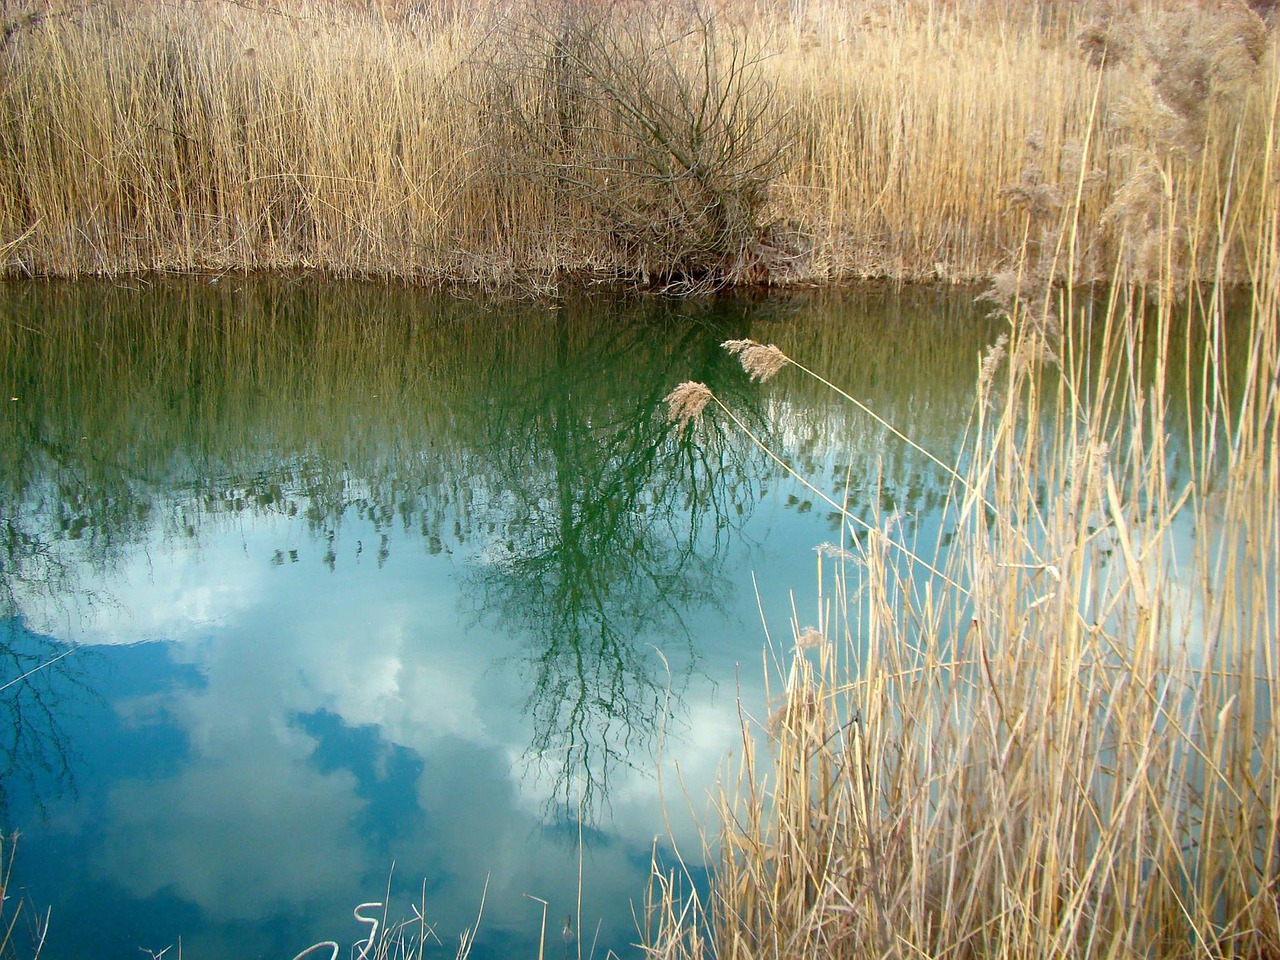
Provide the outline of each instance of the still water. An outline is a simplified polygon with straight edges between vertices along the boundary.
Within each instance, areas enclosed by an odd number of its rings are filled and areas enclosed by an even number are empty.
[[[945,458],[957,448],[969,414],[977,358],[998,332],[969,293],[884,291],[690,302],[586,296],[556,305],[484,304],[392,286],[228,278],[122,284],[23,284],[0,287],[3,399],[0,463],[0,831],[20,834],[9,902],[50,911],[47,958],[134,958],[180,945],[183,958],[290,957],[319,940],[352,943],[366,932],[350,914],[357,903],[389,899],[392,920],[424,912],[438,941],[427,954],[452,957],[466,931],[475,930],[474,957],[536,957],[545,910],[549,956],[636,956],[636,918],[654,855],[671,864],[676,845],[697,874],[705,796],[740,738],[737,711],[766,712],[763,659],[789,640],[791,617],[815,619],[815,546],[841,537],[831,513],[721,416],[683,434],[666,422],[661,398],[681,380],[702,380],[791,464],[867,516],[895,511],[922,532],[944,493],[943,476],[875,423],[793,370],[761,387],[718,346],[729,337],[772,342],[830,377]],[[566,916],[577,933],[571,946],[560,939]]]

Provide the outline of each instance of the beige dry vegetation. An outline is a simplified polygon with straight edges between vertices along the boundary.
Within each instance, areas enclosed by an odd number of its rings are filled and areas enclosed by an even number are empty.
[[[719,797],[718,819],[703,853],[715,866],[712,890],[704,900],[680,868],[656,870],[649,908],[649,955],[662,958],[1115,957],[1275,957],[1280,951],[1280,733],[1272,723],[1280,678],[1277,656],[1277,571],[1280,567],[1280,455],[1277,451],[1277,304],[1273,281],[1248,330],[1253,339],[1245,376],[1229,377],[1211,360],[1216,334],[1198,342],[1206,380],[1178,363],[1185,346],[1175,335],[1193,316],[1220,334],[1224,317],[1212,294],[1206,315],[1170,307],[1151,313],[1140,297],[1118,295],[1100,315],[1062,295],[1063,329],[1054,334],[1019,313],[976,371],[973,432],[946,511],[955,536],[947,546],[909,541],[892,515],[867,525],[846,502],[844,541],[818,550],[818,605],[793,623],[793,642],[771,652],[764,669],[779,685],[767,702],[743,702],[743,745]],[[1170,468],[1173,407],[1196,409],[1185,468]],[[1270,231],[1266,263],[1274,271],[1278,237]],[[1103,325],[1102,343],[1089,344],[1089,324]]]
[[[952,479],[945,541],[908,540],[893,514],[866,521],[858,505],[816,488],[845,517],[843,542],[819,550],[817,606],[792,623],[794,642],[764,664],[779,686],[769,703],[743,703],[743,747],[719,799],[719,827],[706,840],[716,879],[704,899],[679,868],[656,871],[650,903],[650,955],[663,958],[1274,958],[1280,955],[1280,734],[1273,717],[1280,686],[1280,175],[1280,97],[1271,78],[1263,88],[1268,112],[1219,140],[1216,99],[1158,93],[1162,84],[1188,84],[1207,92],[1254,57],[1245,41],[1225,47],[1213,21],[1196,37],[1180,15],[1165,26],[1219,53],[1168,67],[1152,86],[1167,108],[1139,156],[1110,147],[1105,156],[1130,163],[1122,196],[1094,195],[1083,166],[1069,189],[1031,173],[1008,189],[1024,233],[1016,254],[988,294],[1008,326],[983,357],[975,357],[971,424]],[[1090,275],[1095,256],[1121,279],[1098,300],[1061,281]],[[1134,128],[1096,107],[1087,146]],[[778,376],[810,375],[783,345],[767,348]],[[726,345],[754,377],[765,347],[736,340]],[[702,416],[734,416],[729,406],[708,395]],[[1259,91],[1231,91],[1241,106]]]
[[[1267,122],[1277,82],[1276,46],[1264,18],[1241,0],[1204,3],[793,2],[480,4],[429,2],[360,6],[303,0],[282,4],[221,1],[6,0],[0,44],[0,261],[9,275],[314,268],[344,274],[548,289],[563,278],[616,279],[687,290],[731,282],[778,284],[868,277],[974,279],[1003,270],[1064,203],[1080,209],[1074,279],[1108,278],[1117,260],[1138,280],[1157,276],[1156,251],[1168,250],[1183,272],[1245,278],[1247,251],[1217,244],[1227,203],[1236,219],[1257,217]],[[1200,197],[1197,213],[1169,206],[1172,194]]]

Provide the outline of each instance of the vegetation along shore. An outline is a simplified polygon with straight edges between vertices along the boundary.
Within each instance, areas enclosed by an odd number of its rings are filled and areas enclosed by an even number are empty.
[[[568,282],[610,281],[683,294],[737,284],[781,286],[866,279],[981,281],[1007,329],[973,365],[972,415],[959,454],[928,451],[852,396],[845,398],[886,439],[935,458],[951,479],[946,542],[908,540],[891,511],[871,519],[828,489],[815,490],[843,520],[841,538],[819,551],[817,609],[799,610],[788,642],[774,648],[775,698],[741,705],[743,738],[705,838],[714,884],[701,891],[679,859],[655,863],[640,938],[652,958],[1242,958],[1280,958],[1280,761],[1277,585],[1280,551],[1280,69],[1271,3],[939,0],[703,4],[619,2],[352,5],[107,1],[5,6],[0,59],[0,261],[8,276],[305,269],[549,295]],[[734,424],[734,400],[694,382],[671,385],[670,416],[698,439],[709,416]],[[726,343],[752,379],[813,376],[795,344]]]
[[[1079,209],[1073,279],[1153,278],[1164,250],[1179,271],[1246,279],[1248,251],[1222,240],[1222,210],[1248,222],[1261,215],[1266,137],[1279,68],[1263,4],[1114,1],[1016,3],[999,0],[810,0],[788,3],[492,2],[140,2],[136,0],[5,0],[0,37],[0,268],[8,275],[72,276],[134,272],[292,269],[545,290],[566,279],[620,280],[680,291],[728,283],[788,284],[865,278],[975,280],[995,274],[1068,200]]]

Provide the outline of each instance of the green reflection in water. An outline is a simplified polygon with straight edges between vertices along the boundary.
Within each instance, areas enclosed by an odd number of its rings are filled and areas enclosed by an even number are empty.
[[[646,763],[670,690],[677,694],[698,663],[689,612],[715,608],[742,572],[724,569],[727,550],[761,499],[787,489],[784,506],[801,515],[815,506],[739,436],[712,420],[696,436],[678,434],[663,418],[660,399],[681,379],[705,381],[804,473],[856,504],[863,515],[892,508],[911,516],[936,510],[946,486],[937,468],[811,381],[790,375],[763,389],[750,383],[718,345],[724,338],[750,336],[814,363],[946,460],[964,430],[976,357],[995,334],[965,293],[870,291],[769,300],[683,302],[586,296],[557,305],[485,305],[392,286],[227,277],[217,284],[193,280],[11,285],[2,290],[0,329],[7,414],[0,426],[0,511],[4,528],[0,596],[10,613],[48,618],[62,608],[111,601],[82,593],[79,572],[87,565],[102,573],[157,535],[195,543],[230,518],[304,516],[322,561],[336,570],[335,539],[346,517],[359,516],[379,539],[358,546],[383,564],[403,530],[429,551],[470,557],[469,616],[524,638],[532,769],[553,779],[552,798],[562,805],[604,801],[613,765]],[[297,547],[281,543],[272,562],[296,560]],[[665,661],[645,640],[664,637]]]
[[[797,556],[840,531],[822,507],[718,417],[682,434],[665,422],[661,400],[682,379],[702,380],[803,473],[866,517],[895,508],[924,526],[945,492],[947,476],[829,391],[791,371],[763,387],[752,383],[718,344],[729,337],[772,342],[830,376],[946,460],[968,422],[977,358],[998,330],[966,293],[867,291],[770,299],[687,302],[588,296],[548,306],[472,303],[391,286],[226,277],[221,280],[0,286],[0,384],[7,407],[0,421],[0,598],[15,623],[61,624],[114,599],[85,593],[146,553],[227,555],[228,531],[251,529],[274,565],[308,564],[339,593],[358,562],[361,597],[378,596],[367,574],[411,550],[451,564],[463,597],[457,618],[513,640],[484,648],[506,652],[521,670],[528,774],[556,813],[604,812],[620,764],[646,771],[669,702],[708,680],[730,685],[735,663],[758,663],[761,633],[722,628],[725,622],[755,623],[754,573],[766,608],[785,617],[788,589],[805,590],[812,566],[783,570],[759,559],[783,539]],[[117,829],[116,839],[189,828],[184,780],[116,784],[117,812],[163,794],[173,810]],[[256,669],[278,684],[290,669],[257,656],[288,611],[268,626],[242,628],[210,688]],[[435,802],[474,806],[474,825],[506,807],[425,775],[419,802],[430,824]],[[455,737],[429,759],[432,771],[471,771],[479,761],[502,768],[507,756]],[[16,770],[46,759],[41,743],[65,743],[55,703],[9,764]],[[307,638],[339,666],[357,662],[366,642],[344,619],[341,637]],[[316,785],[315,771],[277,746],[275,758],[294,767],[256,770],[272,783]],[[244,754],[231,748],[209,752],[195,775],[231,779]],[[255,713],[259,725],[290,708],[325,716],[327,689]],[[430,620],[438,635],[393,648],[432,657],[452,633]],[[233,710],[237,693],[218,686],[206,704],[210,716]],[[229,820],[255,791],[241,784],[215,812]],[[346,834],[332,846],[354,863],[369,852]],[[334,825],[355,801],[343,793],[337,814],[313,820]],[[289,571],[253,579],[280,591]],[[476,782],[505,786],[505,767]],[[224,872],[237,878],[258,868],[243,863]],[[158,867],[147,881],[158,888],[169,882]],[[309,536],[285,541],[301,521]],[[282,642],[269,659],[294,656]],[[174,887],[190,900],[198,883]]]

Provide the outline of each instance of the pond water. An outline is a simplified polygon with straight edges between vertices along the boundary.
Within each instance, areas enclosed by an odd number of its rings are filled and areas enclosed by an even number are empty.
[[[684,856],[697,875],[705,797],[739,739],[737,710],[765,711],[764,659],[789,640],[791,616],[814,619],[816,546],[841,535],[829,511],[720,416],[685,434],[666,423],[661,398],[681,380],[701,380],[802,473],[867,514],[895,511],[924,531],[944,492],[944,476],[878,425],[795,371],[754,385],[719,344],[732,337],[778,343],[945,457],[957,448],[969,414],[977,359],[998,330],[969,292],[881,291],[687,302],[588,294],[557,305],[488,304],[387,285],[226,277],[129,283],[11,284],[0,288],[4,418],[0,422],[0,830],[20,833],[9,896],[50,911],[46,957],[140,958],[180,944],[182,957],[290,957],[321,939],[350,944],[366,932],[351,915],[356,903],[390,899],[393,920],[422,909],[441,943],[430,954],[452,957],[465,930],[476,928],[473,957],[536,957],[545,910],[549,956],[636,956],[636,918],[653,857]],[[578,938],[561,946],[566,916]]]

